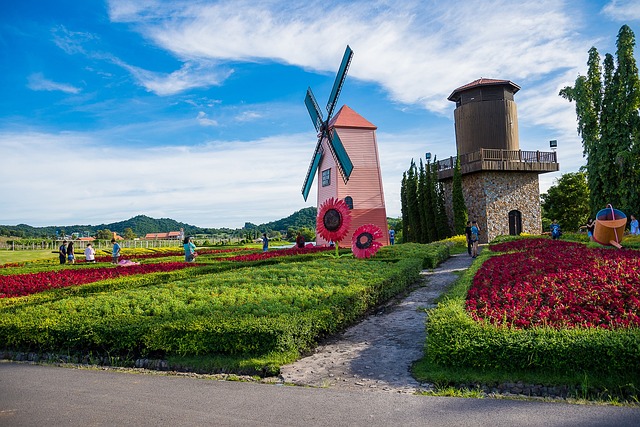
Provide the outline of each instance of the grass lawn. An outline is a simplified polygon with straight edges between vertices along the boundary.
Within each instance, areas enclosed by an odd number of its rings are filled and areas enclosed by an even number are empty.
[[[54,253],[50,250],[23,250],[19,251],[5,250],[0,250],[0,264],[12,263],[19,262],[49,259],[57,259],[58,257],[57,253]]]

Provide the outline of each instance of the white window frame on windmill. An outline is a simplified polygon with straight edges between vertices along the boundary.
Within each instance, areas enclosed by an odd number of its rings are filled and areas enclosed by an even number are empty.
[[[322,186],[325,187],[330,186],[331,184],[331,168],[327,169],[322,171]]]

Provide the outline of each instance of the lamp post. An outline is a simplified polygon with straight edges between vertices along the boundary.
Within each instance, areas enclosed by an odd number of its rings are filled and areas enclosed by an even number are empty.
[[[551,150],[555,152],[555,151],[557,148],[557,140],[550,140],[549,143]]]
[[[431,158],[431,154],[430,152],[426,152],[425,154],[425,158],[427,162],[428,163],[429,163]]]

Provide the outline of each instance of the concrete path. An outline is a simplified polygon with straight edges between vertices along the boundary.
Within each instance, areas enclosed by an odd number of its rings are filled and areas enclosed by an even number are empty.
[[[470,426],[509,427],[513,426],[578,427],[637,427],[640,423],[640,409],[636,408],[491,399],[466,399],[422,396],[393,393],[368,393],[329,389],[208,380],[203,378],[155,373],[142,374],[126,371],[67,368],[0,361],[0,426],[293,426],[435,426],[439,427]]]
[[[385,307],[382,313],[368,317],[361,322],[351,327],[342,334],[320,345],[313,354],[281,369],[281,375],[285,383],[346,390],[390,391],[404,393],[413,393],[422,387],[410,374],[410,365],[423,356],[423,349],[426,337],[425,326],[426,314],[424,309],[433,307],[435,299],[439,296],[460,276],[456,273],[464,270],[470,266],[472,258],[465,253],[452,256],[434,270],[426,270],[422,272],[422,280],[418,287],[405,298]]]

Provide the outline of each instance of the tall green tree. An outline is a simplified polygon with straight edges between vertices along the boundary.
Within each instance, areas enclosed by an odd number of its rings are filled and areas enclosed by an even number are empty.
[[[407,197],[407,172],[405,171],[402,178],[400,195],[401,199],[401,204],[402,226],[402,233],[405,240],[403,241],[407,241],[409,235],[408,230],[409,217],[409,213]]]
[[[578,76],[574,85],[566,87],[559,92],[561,96],[575,103],[578,122],[578,132],[582,138],[584,154],[587,159],[586,171],[590,193],[590,208],[592,216],[609,202],[623,211],[634,212],[640,205],[640,127],[640,81],[633,51],[635,46],[635,35],[628,26],[624,24],[618,32],[616,58],[606,53],[601,69],[599,54],[594,46],[589,50],[588,69],[587,76]]]
[[[452,200],[453,218],[454,234],[459,235],[464,234],[467,220],[468,220],[468,213],[464,199],[462,187],[462,180],[459,157],[457,155],[453,173],[452,190]]]
[[[425,183],[424,190],[425,196],[422,208],[424,210],[427,229],[426,232],[427,242],[432,242],[438,239],[437,235],[436,220],[434,210],[435,194],[433,177],[431,173],[431,163],[427,162],[425,169]]]
[[[562,228],[566,231],[577,231],[581,225],[585,225],[589,217],[594,218],[590,215],[589,202],[589,191],[586,174],[582,171],[563,174],[547,191],[541,195],[542,202],[541,204],[543,215],[550,220],[558,220]]]
[[[424,206],[427,201],[426,182],[426,174],[422,159],[420,159],[418,171],[418,205],[420,224],[420,235],[415,237],[418,243],[429,243],[428,226],[428,220]]]
[[[410,167],[407,174],[407,187],[406,191],[408,208],[408,216],[409,222],[407,230],[408,232],[407,241],[412,242],[418,242],[421,235],[419,206],[418,203],[418,183],[417,168],[415,163],[412,158]]]

